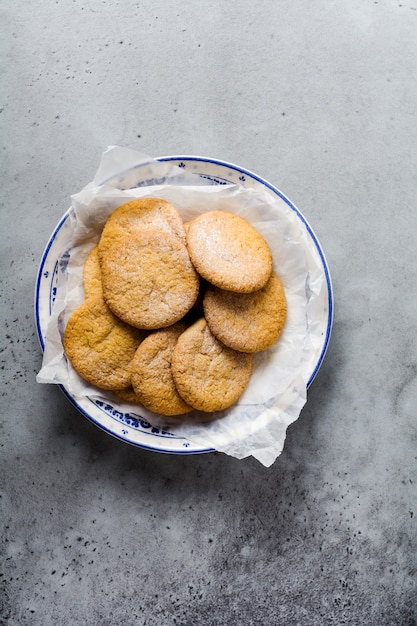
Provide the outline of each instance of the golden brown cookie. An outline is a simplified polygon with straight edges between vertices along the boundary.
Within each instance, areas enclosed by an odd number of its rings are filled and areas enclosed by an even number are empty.
[[[273,345],[280,335],[285,323],[287,312],[287,305],[284,289],[280,280],[277,275],[273,273],[267,283],[261,290],[248,294],[235,293],[210,286],[206,290],[203,303],[205,317],[210,329],[215,336],[226,345],[236,350],[251,353],[262,351]]]
[[[198,410],[209,412],[224,410],[236,402],[248,384],[252,370],[252,355],[235,351],[219,342],[210,331],[205,319],[201,318],[180,335],[173,352],[171,365],[173,378],[178,391],[186,403]]]
[[[111,245],[113,237],[115,231],[122,230],[130,234],[139,233],[148,228],[155,229],[177,237],[182,243],[186,244],[186,237],[182,219],[180,214],[174,206],[165,200],[156,198],[141,198],[133,200],[118,207],[109,217],[103,229],[99,245],[101,251]]]
[[[142,332],[124,323],[112,313],[100,295],[90,297],[78,306],[69,318],[64,334],[64,346],[66,355],[79,375],[92,384],[103,389],[119,389],[130,386],[131,380],[131,362],[143,336]]]
[[[190,412],[193,408],[186,404],[176,389],[171,370],[171,360],[173,351],[179,336],[186,328],[186,324],[178,323],[171,327],[151,333],[139,346],[132,362],[132,385],[137,398],[148,410],[167,416],[179,415]]]
[[[231,213],[223,211],[211,211],[200,215],[190,222],[187,228],[187,244],[192,262],[201,276],[211,283],[223,289],[244,293],[250,293],[263,287],[272,273],[272,255],[269,247],[265,240],[251,224],[244,219]]]
[[[129,324],[144,329],[156,329],[170,326],[181,319],[195,303],[199,288],[199,278],[190,260],[186,246],[173,235],[150,228],[140,233],[126,233],[121,230],[113,233],[112,244],[104,250],[99,250],[104,298],[113,313]]]
[[[102,290],[101,273],[98,252],[98,246],[95,246],[89,253],[85,262],[83,271],[84,287],[86,298],[92,295],[102,295]]]

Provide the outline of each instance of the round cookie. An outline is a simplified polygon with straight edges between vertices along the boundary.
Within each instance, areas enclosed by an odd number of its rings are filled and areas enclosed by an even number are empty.
[[[139,328],[151,330],[170,326],[181,319],[195,303],[199,288],[199,278],[190,260],[187,249],[175,236],[149,228],[140,233],[129,234],[122,231],[116,232],[111,247],[104,251],[99,250],[104,298],[113,313],[127,323]]]
[[[137,399],[149,410],[167,416],[179,415],[190,412],[193,408],[186,404],[176,389],[171,370],[171,360],[173,351],[179,336],[186,328],[186,324],[178,323],[171,327],[151,333],[139,346],[132,362],[132,385]]]
[[[65,328],[63,342],[66,355],[79,375],[92,384],[103,389],[119,389],[130,386],[131,381],[131,363],[137,348],[143,337],[143,333],[137,329],[129,326],[116,317],[110,310],[100,295],[90,297],[78,306],[71,315]]]
[[[84,265],[83,271],[84,287],[86,298],[92,295],[102,295],[102,291],[101,272],[98,251],[98,246],[95,246],[88,255]]]
[[[173,378],[178,391],[184,401],[195,409],[207,412],[221,411],[235,403],[241,395],[248,384],[252,371],[252,355],[238,352],[224,345],[216,339],[209,329],[205,319],[201,318],[180,335],[173,351],[171,365]]]
[[[118,207],[109,217],[105,225],[100,239],[99,246],[101,251],[112,245],[112,241],[115,231],[122,230],[130,234],[139,233],[148,228],[155,229],[177,237],[182,243],[186,244],[186,237],[182,218],[177,209],[171,204],[163,199],[153,198],[142,198],[133,200]]]
[[[211,211],[200,215],[190,222],[187,228],[187,244],[191,259],[199,274],[211,283],[223,289],[243,293],[250,293],[263,287],[272,273],[272,254],[266,241],[251,224],[244,219],[234,214],[223,211]]]
[[[287,305],[284,289],[280,280],[277,275],[273,273],[265,286],[258,291],[248,294],[236,293],[209,286],[206,290],[203,303],[205,318],[212,333],[224,344],[238,351],[250,353],[258,352],[266,349],[273,345],[281,333],[285,323],[287,312]]]

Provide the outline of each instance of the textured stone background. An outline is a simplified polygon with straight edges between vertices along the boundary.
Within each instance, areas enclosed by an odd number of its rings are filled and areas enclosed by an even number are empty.
[[[417,0],[292,1],[183,2],[86,0],[3,1],[0,8],[2,76],[1,297],[2,301],[1,570],[0,623],[12,626],[76,624],[161,626],[233,625],[328,625],[411,626],[417,623],[416,447],[417,181]],[[114,143],[153,155],[200,154],[234,162],[256,172],[280,188],[303,211],[323,245],[331,270],[335,296],[335,321],[329,350],[299,420],[290,427],[283,453],[268,470],[252,459],[239,461],[221,454],[179,457],[138,450],[113,439],[82,418],[56,387],[35,384],[41,358],[33,317],[33,296],[37,267],[48,237],[69,204],[69,196],[91,180],[103,149]]]

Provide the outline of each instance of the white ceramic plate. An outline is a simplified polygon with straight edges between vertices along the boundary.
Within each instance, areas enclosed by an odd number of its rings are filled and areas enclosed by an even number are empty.
[[[326,288],[317,307],[318,319],[314,321],[319,325],[321,340],[309,365],[310,368],[307,387],[311,385],[323,361],[330,337],[333,318],[333,299],[330,272],[322,249],[312,229],[303,215],[282,192],[257,175],[236,165],[214,159],[192,156],[167,156],[154,159],[160,163],[165,162],[169,165],[176,165],[208,182],[220,185],[231,183],[240,184],[247,188],[260,189],[276,195],[288,205],[305,225],[308,233],[308,252],[315,264],[322,268]],[[103,402],[88,398],[76,398],[61,384],[61,389],[76,408],[92,422],[108,433],[128,443],[159,452],[179,454],[193,454],[213,451],[212,449],[199,447],[184,438],[162,430],[153,426],[139,414],[122,412],[110,402]],[[35,294],[35,313],[38,337],[43,350],[46,330],[52,313],[53,304],[57,294],[58,285],[57,281],[59,265],[65,252],[64,242],[70,226],[71,208],[64,215],[56,227],[49,240],[41,260],[37,278]],[[126,189],[161,183],[160,179],[155,178],[152,171],[152,164],[140,164],[104,182],[112,184],[121,189]]]

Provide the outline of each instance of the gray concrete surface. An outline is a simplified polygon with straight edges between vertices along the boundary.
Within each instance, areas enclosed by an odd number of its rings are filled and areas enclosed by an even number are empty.
[[[325,626],[329,625],[410,626],[417,623],[416,459],[417,167],[417,0],[277,1],[196,2],[75,0],[3,1],[1,5],[2,181],[1,189],[2,283],[1,588],[0,621],[11,626],[88,625]],[[33,297],[37,266],[50,233],[69,205],[69,195],[91,180],[103,149],[112,144],[131,147],[152,155],[199,154],[231,161],[256,172],[280,188],[305,214],[323,245],[333,276],[335,316],[331,345],[299,420],[290,427],[283,453],[268,470],[252,459],[239,461],[219,453],[182,457],[158,454],[130,447],[106,435],[75,411],[57,387],[35,384],[42,359],[34,326]]]

